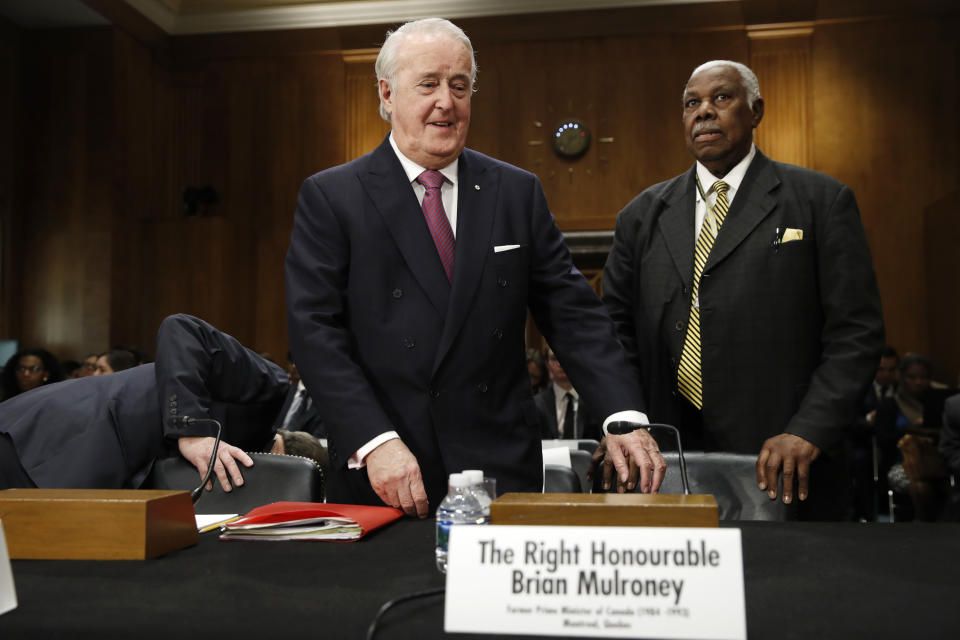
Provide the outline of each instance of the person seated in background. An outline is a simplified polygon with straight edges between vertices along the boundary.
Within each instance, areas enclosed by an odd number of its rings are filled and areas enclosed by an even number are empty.
[[[550,382],[546,388],[535,396],[534,400],[539,415],[542,439],[575,439],[586,438],[600,441],[602,437],[601,426],[590,418],[581,403],[579,396],[553,351],[547,348],[547,369]]]
[[[9,399],[22,393],[46,384],[54,383],[63,380],[63,374],[59,361],[47,350],[40,348],[32,348],[19,351],[8,360],[3,369],[2,379],[4,400]]]
[[[875,421],[878,407],[885,398],[892,398],[896,392],[898,375],[899,355],[893,347],[887,345],[881,353],[880,360],[873,380],[863,398],[860,410],[852,425],[847,431],[844,443],[847,457],[849,461],[854,513],[854,519],[861,521],[870,521],[876,518],[877,495],[873,476]]]
[[[317,438],[311,434],[304,431],[292,431],[282,428],[277,431],[271,453],[283,454],[304,457],[315,461],[325,474],[329,468],[329,458],[326,450]]]
[[[74,373],[75,378],[90,376],[96,374],[97,370],[97,364],[98,354],[93,353],[85,356],[83,360],[81,361],[80,366]]]
[[[292,356],[292,352],[288,350],[287,355],[287,364],[285,369],[287,374],[290,385],[296,386],[300,380],[299,372]]]
[[[75,360],[63,360],[60,364],[65,379],[72,379],[80,377],[79,372],[81,371],[82,367],[81,363]]]
[[[285,402],[281,411],[282,419],[281,426],[285,429],[302,431],[307,432],[318,438],[325,438],[326,434],[323,424],[313,400],[301,379],[296,375],[296,382],[290,384]],[[292,380],[291,371],[296,374],[296,365],[290,357],[286,371],[288,380]]]
[[[956,478],[960,478],[960,395],[955,395],[945,400],[938,450],[944,462],[947,471]],[[945,508],[942,513],[942,519],[954,522],[960,521],[960,487],[954,487]]]
[[[253,466],[253,461],[244,451],[269,451],[278,446],[275,435],[289,387],[285,372],[200,319],[181,314],[165,318],[158,332],[157,361],[106,376],[92,376],[41,387],[0,404],[0,489],[9,487],[70,488],[139,488],[158,457],[179,454],[195,466],[203,478],[212,454],[216,427],[207,422],[212,418],[224,424],[214,472],[224,491],[244,483],[240,466]]]
[[[863,400],[861,413],[867,423],[874,424],[877,410],[884,398],[893,397],[897,390],[898,382],[899,356],[896,350],[891,346],[887,345],[882,352],[879,364],[876,371],[875,376]]]
[[[947,474],[936,448],[946,398],[955,393],[955,389],[931,386],[932,363],[920,354],[907,354],[902,358],[899,368],[899,387],[892,397],[884,398],[878,407],[875,421],[877,438],[881,458],[880,467],[881,482],[885,478],[888,487],[897,493],[910,495],[916,518],[923,520],[933,520],[943,499]]]
[[[538,349],[528,348],[526,352],[526,360],[532,393],[535,395],[546,389],[549,385],[549,381],[546,370],[542,351]]]
[[[121,349],[113,349],[109,351],[99,354],[96,361],[96,372],[92,375],[106,375],[129,369],[137,365],[136,356],[132,352]]]
[[[149,355],[137,346],[133,345],[120,343],[112,346],[109,351],[125,351],[130,353],[133,357],[135,366],[148,363],[150,360]]]

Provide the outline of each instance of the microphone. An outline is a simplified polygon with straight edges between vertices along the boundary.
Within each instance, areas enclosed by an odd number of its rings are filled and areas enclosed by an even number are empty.
[[[189,416],[176,416],[171,418],[171,422],[173,426],[186,426],[197,423],[211,423],[217,426],[217,431],[214,445],[207,471],[200,484],[196,488],[191,491],[191,499],[193,504],[197,503],[202,494],[204,487],[211,477],[217,460],[218,448],[221,440],[222,426],[220,422],[214,419],[208,418],[193,418]]]

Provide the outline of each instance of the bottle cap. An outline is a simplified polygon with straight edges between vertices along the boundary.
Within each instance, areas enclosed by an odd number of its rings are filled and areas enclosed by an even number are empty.
[[[473,485],[482,484],[484,479],[484,474],[482,470],[466,470],[461,473],[468,479],[470,484]]]
[[[461,488],[466,487],[471,485],[470,481],[461,473],[451,473],[449,477],[449,486],[455,488]]]

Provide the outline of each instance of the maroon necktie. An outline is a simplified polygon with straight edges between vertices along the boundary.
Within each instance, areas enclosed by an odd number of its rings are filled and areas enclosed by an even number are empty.
[[[452,281],[455,241],[453,233],[442,202],[441,187],[445,179],[441,172],[434,170],[426,170],[415,180],[425,187],[426,191],[422,203],[422,210],[447,276],[448,281]]]

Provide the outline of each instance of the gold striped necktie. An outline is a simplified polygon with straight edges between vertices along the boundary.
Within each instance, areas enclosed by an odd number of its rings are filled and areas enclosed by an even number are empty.
[[[695,246],[694,267],[690,313],[678,371],[678,390],[698,409],[703,409],[703,397],[701,351],[701,333],[699,299],[699,290],[704,267],[729,207],[726,195],[729,185],[721,180],[713,183],[712,190],[717,194],[714,206],[708,210],[704,220]],[[715,225],[710,223],[711,212],[715,220]]]

